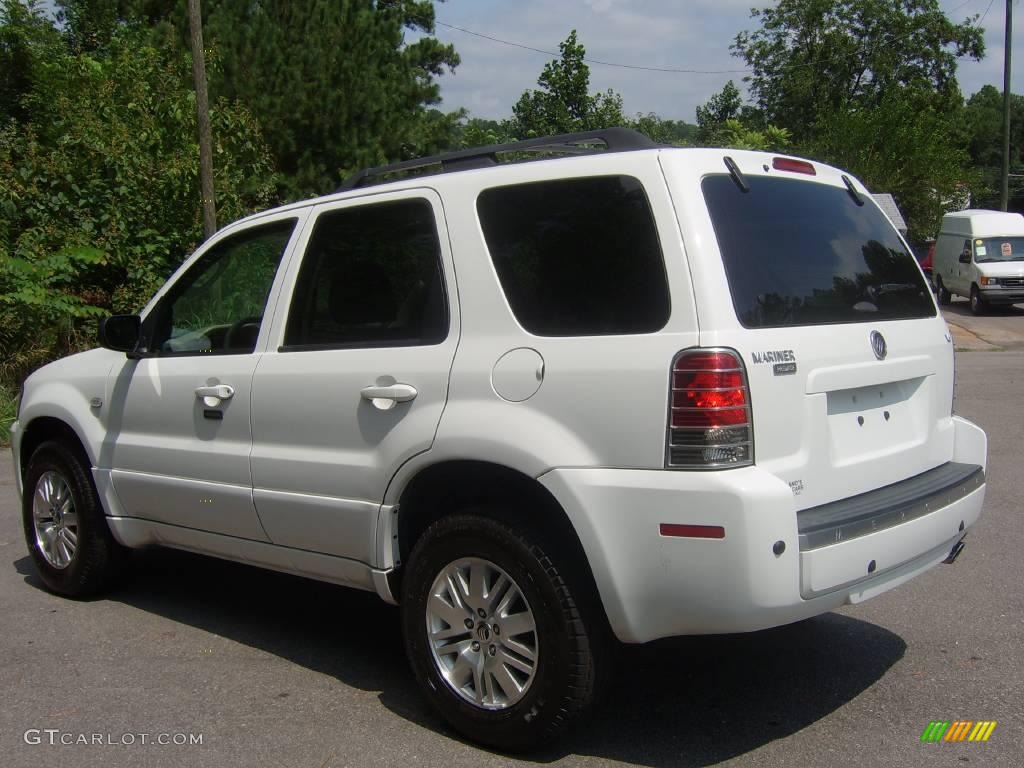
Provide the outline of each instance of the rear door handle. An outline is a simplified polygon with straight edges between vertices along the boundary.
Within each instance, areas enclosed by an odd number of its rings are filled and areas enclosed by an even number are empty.
[[[394,407],[397,403],[411,401],[417,396],[418,392],[413,386],[406,384],[395,384],[386,386],[370,386],[363,388],[360,392],[362,398],[371,402],[373,406],[381,410],[388,410]]]
[[[222,384],[213,386],[202,386],[195,388],[194,392],[197,398],[201,398],[206,406],[213,407],[219,405],[222,401],[230,399],[234,393],[234,389],[229,385]]]

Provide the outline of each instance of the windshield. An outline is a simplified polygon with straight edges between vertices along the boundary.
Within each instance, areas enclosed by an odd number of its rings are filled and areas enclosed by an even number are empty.
[[[997,237],[993,238],[978,239],[974,240],[974,254],[976,263],[1006,262],[1013,261],[1024,261],[1024,237]]]
[[[889,221],[869,199],[860,206],[846,189],[808,181],[758,176],[746,177],[750,192],[741,192],[730,176],[724,174],[705,177],[702,187],[720,247],[737,317],[745,327],[771,327],[862,322],[935,316],[935,306],[920,269]]]

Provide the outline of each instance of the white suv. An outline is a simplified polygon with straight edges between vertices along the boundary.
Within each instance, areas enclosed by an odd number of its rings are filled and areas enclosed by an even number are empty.
[[[27,542],[45,585],[66,596],[92,594],[109,582],[127,549],[163,544],[368,590],[400,606],[409,659],[426,696],[459,731],[483,743],[510,750],[536,745],[584,711],[607,669],[611,640],[640,643],[671,635],[742,632],[793,622],[877,595],[958,554],[984,503],[986,436],[952,412],[954,360],[951,338],[911,251],[861,184],[827,165],[755,152],[660,147],[629,131],[615,129],[461,152],[363,172],[334,195],[279,208],[230,225],[199,247],[138,316],[115,316],[101,324],[99,348],[50,364],[28,379],[12,441]]]

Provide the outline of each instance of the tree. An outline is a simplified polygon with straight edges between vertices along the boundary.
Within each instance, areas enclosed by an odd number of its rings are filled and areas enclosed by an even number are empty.
[[[743,104],[739,90],[731,79],[719,93],[715,94],[703,105],[697,106],[697,143],[702,146],[713,146],[766,151],[782,151],[790,145],[790,135],[789,130],[772,125],[764,125],[760,113]]]
[[[0,38],[26,41],[27,83],[15,106],[25,119],[9,119],[0,125],[0,319],[0,346],[6,351],[0,367],[0,385],[14,381],[33,367],[76,347],[82,320],[102,312],[138,310],[201,238],[194,94],[189,84],[190,57],[175,47],[156,47],[144,32],[127,27],[116,30],[102,51],[80,52],[37,9],[26,14],[13,13],[14,0],[7,0],[0,21]],[[216,176],[222,213],[229,221],[269,205],[274,186],[270,157],[257,124],[243,106],[220,99],[210,103],[218,162]]]
[[[363,167],[430,153],[451,144],[461,113],[447,115],[439,111],[440,92],[436,77],[460,62],[454,48],[429,35],[435,29],[433,0],[226,0],[204,4],[204,39],[219,67],[210,76],[210,95],[240,101],[257,119],[274,156],[281,184],[279,198],[296,199],[331,192],[345,176]],[[185,49],[187,24],[183,4],[177,0],[121,0],[123,18],[143,20],[158,35],[169,30]],[[407,30],[420,34],[413,43],[406,40]]]
[[[572,30],[568,37],[559,46],[561,57],[546,64],[537,82],[539,89],[524,92],[513,108],[512,133],[518,139],[555,134],[568,133],[625,125],[629,122],[622,112],[622,97],[610,89],[602,93],[590,94],[589,68],[585,62],[585,48],[577,39],[576,30]]]
[[[899,93],[909,109],[924,108],[955,109],[962,101],[955,77],[957,59],[966,56],[978,60],[984,55],[983,30],[971,18],[957,25],[947,18],[936,0],[780,0],[775,7],[752,11],[752,17],[761,21],[759,30],[738,33],[732,46],[733,54],[742,58],[754,73],[747,79],[753,99],[767,121],[789,129],[798,143],[813,134],[820,119],[875,108]]]
[[[849,170],[859,177],[870,189],[893,193],[907,221],[912,239],[919,240],[935,236],[945,209],[944,202],[956,198],[963,187],[976,185],[979,179],[970,167],[968,154],[953,121],[936,107],[909,109],[897,91],[885,97],[874,109],[834,114],[819,121],[817,135],[805,145],[807,153]]]

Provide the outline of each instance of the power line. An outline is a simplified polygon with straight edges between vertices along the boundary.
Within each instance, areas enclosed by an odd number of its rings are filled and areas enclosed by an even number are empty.
[[[703,74],[746,74],[752,70],[746,69],[718,70],[704,70],[680,68],[667,68],[642,66],[605,61],[588,58],[584,58],[585,63],[634,70],[670,73]],[[560,53],[502,39],[437,20],[436,25],[462,32],[466,34],[494,42],[559,58]]]
[[[735,69],[707,70],[684,68],[642,66],[594,59],[584,57],[583,61],[590,64],[631,70],[683,74],[751,74],[755,71],[749,68]],[[561,53],[499,38],[435,19],[436,25],[457,31],[486,40],[504,45],[559,58]],[[787,70],[821,66],[817,61],[801,64],[794,64],[783,68]],[[946,17],[977,0],[968,0],[950,11],[942,12]],[[995,0],[991,0],[988,7],[977,23],[979,27]],[[862,56],[862,50],[842,58],[854,59]],[[893,34],[891,39],[892,43],[899,43],[902,39]]]

